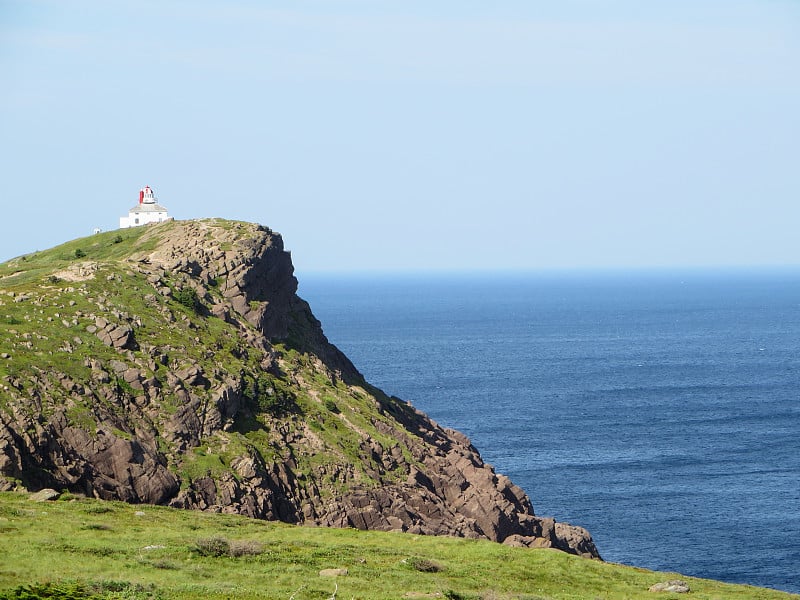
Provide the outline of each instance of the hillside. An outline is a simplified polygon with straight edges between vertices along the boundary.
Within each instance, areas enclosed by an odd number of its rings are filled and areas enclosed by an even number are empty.
[[[300,524],[489,539],[510,545],[553,548],[588,557],[600,557],[589,534],[580,528],[535,515],[529,497],[506,477],[494,473],[464,435],[439,426],[413,407],[370,386],[346,357],[328,341],[308,305],[298,295],[290,257],[279,235],[259,225],[219,220],[175,222],[99,234],[7,262],[0,269],[0,490],[52,488],[95,498],[230,513]]]
[[[300,527],[234,516],[77,498],[65,495],[55,502],[33,502],[24,493],[0,493],[0,542],[4,551],[0,563],[0,599],[39,596],[59,599],[93,597],[98,600],[280,599],[286,600],[434,598],[500,600],[625,600],[686,597],[696,600],[787,600],[799,597],[776,591],[683,577],[692,590],[689,594],[657,594],[647,591],[654,585],[679,576],[585,559],[549,549],[514,548],[486,541],[341,529]],[[327,569],[346,569],[346,575],[332,577],[319,574]]]

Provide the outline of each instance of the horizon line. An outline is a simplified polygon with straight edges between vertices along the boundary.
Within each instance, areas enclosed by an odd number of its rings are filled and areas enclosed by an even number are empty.
[[[800,263],[787,263],[785,264],[745,264],[723,265],[717,264],[687,265],[601,266],[528,267],[501,268],[497,269],[485,268],[452,267],[414,268],[392,268],[382,269],[374,268],[330,269],[306,269],[295,265],[295,274],[314,277],[358,276],[369,277],[444,276],[493,276],[533,275],[546,276],[581,275],[666,274],[759,273],[800,271]]]

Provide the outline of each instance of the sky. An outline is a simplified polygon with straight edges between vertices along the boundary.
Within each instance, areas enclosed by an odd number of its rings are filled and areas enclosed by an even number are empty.
[[[496,0],[294,0],[286,3],[263,0],[0,0],[0,173],[2,177],[0,261],[102,230],[114,230],[147,184],[176,219],[220,217],[258,222],[282,233],[298,272],[590,269],[800,265],[800,0]]]

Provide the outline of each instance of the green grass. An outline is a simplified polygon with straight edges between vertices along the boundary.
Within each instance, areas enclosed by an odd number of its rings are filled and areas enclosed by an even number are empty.
[[[679,576],[584,559],[552,550],[510,548],[493,542],[340,529],[306,528],[239,517],[77,498],[45,503],[31,502],[25,494],[0,493],[0,593],[27,585],[48,584],[66,589],[90,589],[103,598],[213,599],[290,598],[297,600],[330,598],[338,584],[337,598],[397,599],[408,593],[442,594],[444,598],[523,599],[597,599],[678,598],[682,595],[648,593],[649,585]],[[693,588],[687,599],[786,599],[799,597],[770,590],[683,577]],[[319,576],[320,569],[347,568],[348,575],[334,579]],[[211,542],[220,552],[207,552]]]
[[[123,259],[136,252],[154,248],[158,240],[140,243],[142,237],[150,228],[139,227],[101,233],[70,241],[50,249],[31,253],[11,260],[0,265],[0,278],[5,278],[2,284],[20,285],[41,281],[45,275],[49,276],[53,271],[66,268],[77,263],[98,261],[102,262]],[[169,222],[160,227],[170,226]]]

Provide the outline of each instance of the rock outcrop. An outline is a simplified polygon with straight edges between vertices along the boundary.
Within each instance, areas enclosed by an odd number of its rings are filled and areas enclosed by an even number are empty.
[[[291,259],[279,235],[261,226],[217,220],[166,223],[130,233],[124,242],[101,233],[88,251],[93,266],[78,280],[51,275],[33,287],[28,277],[6,276],[0,297],[14,325],[0,348],[11,357],[0,372],[0,488],[64,489],[101,498],[234,513],[295,523],[484,538],[521,546],[550,547],[590,557],[600,557],[587,531],[535,515],[529,497],[506,477],[495,473],[463,434],[442,427],[406,403],[370,386],[346,357],[328,341],[307,303],[298,297]],[[54,264],[52,273],[71,273],[68,265]]]

